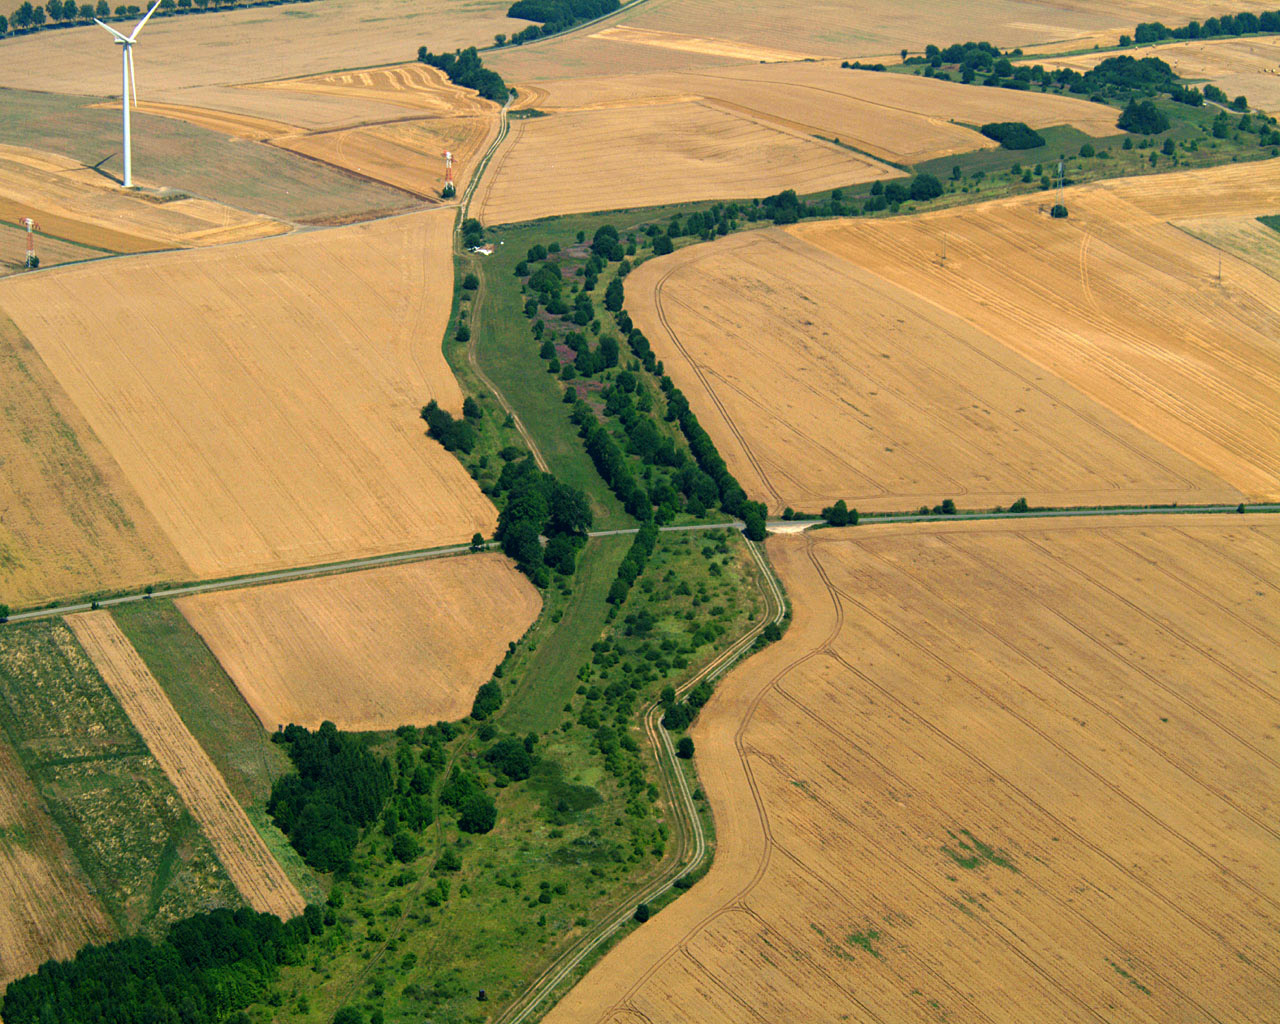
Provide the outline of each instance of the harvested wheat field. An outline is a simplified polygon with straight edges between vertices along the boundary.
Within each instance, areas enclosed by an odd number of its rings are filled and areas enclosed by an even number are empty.
[[[255,88],[305,94],[333,95],[402,106],[429,116],[480,116],[497,115],[498,105],[481,97],[476,91],[452,84],[442,70],[420,63],[411,63],[378,68],[338,72],[300,78],[257,83]]]
[[[99,258],[106,254],[98,250],[86,248],[58,238],[36,234],[36,251],[42,267],[46,268],[66,263]],[[27,233],[25,228],[0,222],[0,275],[24,272],[27,246]]]
[[[1210,176],[1197,172],[1081,187],[1067,192],[1070,219],[1051,222],[1035,195],[910,217],[815,223],[723,240],[644,265],[628,278],[628,307],[746,487],[776,510],[845,498],[869,509],[901,508],[958,493],[962,504],[1000,503],[1035,490],[1045,503],[1256,499],[1280,495],[1280,359],[1273,343],[1280,302],[1274,279],[1232,255],[1223,254],[1223,283],[1216,282],[1219,252],[1147,211],[1173,209],[1189,216],[1219,205],[1218,192],[1235,190],[1230,204],[1275,206],[1274,165],[1255,164]]]
[[[748,232],[644,264],[627,278],[627,305],[748,492],[762,497],[776,514],[788,506],[815,511],[843,498],[862,510],[896,510],[935,504],[948,495],[967,508],[1006,505],[1024,495],[1034,504],[1075,505],[1190,500],[1239,501],[1239,492],[976,327],[931,305],[927,298],[841,260],[781,229]]]
[[[452,455],[424,437],[417,410],[431,398],[458,413],[462,397],[440,349],[452,294],[451,211],[441,210],[238,246],[102,262],[0,281],[0,306],[20,326],[195,576],[207,577],[438,545],[493,531],[494,509]]]
[[[697,37],[624,25],[613,25],[590,34],[589,38],[613,41],[633,45],[651,46],[663,49],[729,59],[736,62],[761,62],[766,63],[808,60],[815,55],[719,38]]]
[[[1188,41],[1146,46],[1133,52],[1138,58],[1155,57],[1167,62],[1178,77],[1195,80],[1207,80],[1231,96],[1246,95],[1253,107],[1274,114],[1280,111],[1280,36],[1249,36],[1240,38]],[[1083,73],[1114,53],[1078,55],[1033,62],[1042,63],[1049,68],[1070,67]]]
[[[476,691],[506,654],[508,641],[518,640],[537,616],[541,603],[537,590],[501,555],[494,553],[427,561],[334,576],[180,598],[179,609],[205,641],[267,729],[295,722],[315,729],[326,718],[345,730],[385,730],[404,724],[424,725],[461,718],[470,710]]]
[[[477,192],[476,216],[486,223],[502,224],[561,214],[655,205],[669,202],[756,197],[789,188],[807,192],[899,175],[897,170],[840,147],[699,102],[678,102],[566,113],[515,122]]]
[[[852,5],[842,0],[816,0],[799,6],[792,0],[758,0],[748,5],[728,0],[650,0],[634,11],[619,16],[616,22],[638,29],[654,29],[712,39],[754,44],[838,57],[896,54],[901,46],[920,52],[928,42],[940,44],[975,38],[1008,47],[1055,41],[1088,40],[1090,46],[1101,33],[1113,44],[1121,31],[1131,33],[1137,22],[1159,20],[1171,25],[1242,10],[1269,10],[1265,2],[1177,0],[1082,0],[1068,3],[1061,0],[936,0],[907,7],[889,0]]]
[[[570,78],[548,81],[523,89],[517,103],[552,112],[632,105],[641,102],[701,98],[710,104],[804,135],[835,139],[879,158],[902,163],[918,163],[951,154],[992,147],[996,144],[966,125],[1017,119],[1037,128],[1066,124],[1096,137],[1116,134],[1114,109],[1071,97],[1021,93],[929,79],[845,69],[832,62],[783,64],[762,64],[671,74],[625,75],[597,78]]]
[[[278,234],[288,229],[283,223],[206,200],[188,198],[166,201],[141,194],[122,192],[117,183],[68,158],[18,147],[0,145],[0,219],[13,224],[30,215],[46,231],[72,243],[124,253],[241,241]]]
[[[114,937],[112,926],[88,887],[86,878],[7,742],[0,740],[0,889],[5,896],[0,902],[0,994],[9,982],[30,973],[48,959],[69,959],[83,944],[106,941]]]
[[[1280,282],[1280,232],[1261,223],[1257,218],[1245,215],[1232,217],[1201,217],[1172,222],[1177,227],[1191,235],[1252,265]]]
[[[298,127],[280,121],[198,106],[145,101],[133,104],[132,110],[142,113],[179,120],[193,125],[236,138],[251,140],[269,140],[282,135],[295,134],[299,131]],[[122,108],[118,101],[92,105],[94,109],[107,109],[118,111]]]
[[[256,910],[288,920],[302,912],[305,902],[264,843],[211,760],[181,720],[162,688],[106,610],[68,616],[66,621],[210,843],[242,898]]]
[[[1154,517],[872,527],[770,540],[769,550],[793,601],[794,620],[783,640],[725,677],[693,729],[700,773],[716,818],[718,851],[707,878],[617,946],[545,1019],[549,1022],[932,1021],[1264,1021],[1280,1000],[1280,867],[1276,860],[1278,780],[1280,522],[1266,517]]]
[[[7,317],[0,318],[0,447],[0,601],[17,608],[86,593],[187,576],[187,568],[113,459],[27,339]]]
[[[411,5],[398,0],[324,0],[324,4],[244,8],[169,19],[161,13],[146,26],[146,56],[138,55],[140,98],[187,104],[186,91],[202,87],[246,84],[329,72],[335,69],[394,63],[410,59],[423,42],[439,53],[473,45],[488,45],[496,32],[514,33],[531,23],[505,17],[510,0],[429,0]],[[0,86],[79,95],[119,96],[120,75],[110,38],[98,27],[90,25],[0,40]]]
[[[478,159],[498,126],[497,117],[455,117],[404,121],[275,139],[278,146],[402,189],[424,198],[440,198],[445,174],[444,152],[452,152],[454,181],[458,192],[464,191]]]

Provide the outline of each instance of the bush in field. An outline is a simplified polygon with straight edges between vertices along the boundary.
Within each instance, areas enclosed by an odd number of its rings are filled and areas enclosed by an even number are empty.
[[[983,135],[999,143],[1002,149],[1019,150],[1037,148],[1046,144],[1044,137],[1024,123],[1018,122],[1004,122],[983,125],[980,130]]]
[[[944,189],[938,178],[931,174],[923,173],[918,175],[912,180],[909,191],[911,199],[917,201],[926,201],[942,196]]]
[[[1130,133],[1146,135],[1158,134],[1168,129],[1170,125],[1168,117],[1149,100],[1139,102],[1131,99],[1117,121],[1117,127]]]

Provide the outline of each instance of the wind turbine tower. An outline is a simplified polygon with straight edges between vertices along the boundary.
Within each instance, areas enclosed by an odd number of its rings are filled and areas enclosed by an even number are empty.
[[[122,46],[122,144],[123,164],[122,187],[127,188],[132,187],[132,174],[130,120],[130,94],[136,107],[137,100],[136,82],[132,49],[141,30],[160,5],[161,0],[157,0],[128,37],[96,18],[94,22],[113,35],[116,44]]]

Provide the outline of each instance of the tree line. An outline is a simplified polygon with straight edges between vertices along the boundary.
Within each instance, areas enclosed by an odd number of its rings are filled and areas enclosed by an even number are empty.
[[[484,67],[483,62],[474,46],[451,53],[434,54],[424,46],[418,49],[418,61],[443,71],[451,82],[462,87],[472,89],[485,98],[500,104],[505,104],[510,94],[507,85],[498,73]]]
[[[1229,37],[1263,33],[1280,33],[1280,9],[1266,12],[1242,12],[1238,14],[1209,18],[1202,22],[1193,20],[1180,27],[1169,28],[1157,21],[1137,24],[1132,39],[1128,34],[1120,36],[1120,45],[1152,43],[1169,39],[1176,40],[1190,40],[1217,37]]]
[[[48,0],[42,5],[34,5],[28,0],[15,9],[9,18],[0,15],[0,36],[8,34],[26,34],[34,31],[90,23],[96,18],[105,21],[139,17],[146,8],[135,4],[110,6],[108,0],[79,4],[71,0]],[[171,16],[242,7],[275,6],[283,3],[310,2],[314,0],[162,0],[155,17]]]
[[[495,35],[495,45],[499,47],[506,45],[518,45],[565,31],[580,23],[598,18],[617,11],[621,6],[619,0],[518,0],[508,10],[507,17],[541,23],[528,26],[509,37],[504,34]]]
[[[321,908],[310,904],[303,914],[286,923],[273,915],[245,908],[234,911],[221,909],[178,921],[158,943],[139,936],[82,948],[71,961],[47,961],[34,974],[9,983],[0,1011],[8,1024],[249,1024],[244,1008],[266,996],[282,965],[300,962],[307,944],[324,930]]]

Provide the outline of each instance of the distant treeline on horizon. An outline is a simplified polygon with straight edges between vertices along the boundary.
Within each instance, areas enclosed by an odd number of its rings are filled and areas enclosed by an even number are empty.
[[[0,14],[0,36],[28,34],[32,32],[89,23],[96,18],[105,21],[141,17],[146,7],[132,4],[112,6],[105,0],[77,5],[74,0],[49,0],[41,5],[34,5],[27,0],[7,18]],[[315,2],[312,0],[162,0],[156,16],[173,16],[244,7],[273,6],[289,3]]]

